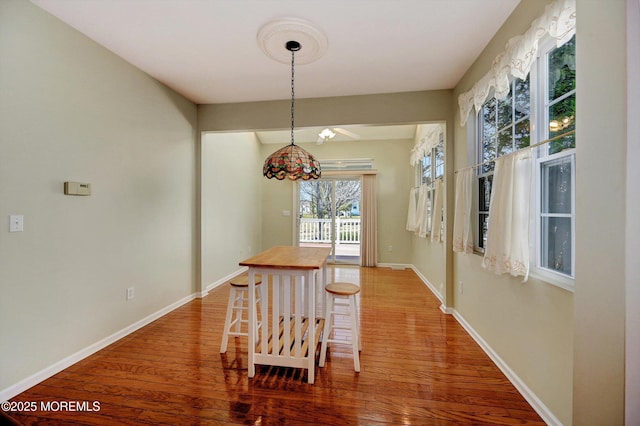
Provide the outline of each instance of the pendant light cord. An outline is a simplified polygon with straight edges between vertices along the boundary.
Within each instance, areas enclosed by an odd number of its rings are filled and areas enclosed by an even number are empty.
[[[294,145],[294,105],[295,101],[294,82],[294,56],[295,52],[292,48],[291,53],[291,145]]]

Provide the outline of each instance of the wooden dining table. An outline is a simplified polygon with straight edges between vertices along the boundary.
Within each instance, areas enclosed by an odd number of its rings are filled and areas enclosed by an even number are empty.
[[[331,249],[320,247],[275,246],[239,263],[249,268],[248,360],[248,377],[254,377],[256,364],[308,369],[308,383],[313,384],[315,374],[315,355],[324,320],[316,314],[318,307],[316,302],[323,302],[322,297],[316,298],[316,290],[323,290],[327,279],[327,262]],[[261,310],[259,314],[256,305],[256,275],[262,275],[262,284],[258,286]]]

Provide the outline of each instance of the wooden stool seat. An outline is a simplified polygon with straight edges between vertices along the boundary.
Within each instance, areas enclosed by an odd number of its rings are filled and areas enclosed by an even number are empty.
[[[242,336],[248,336],[248,319],[249,299],[249,278],[248,274],[242,274],[231,279],[229,283],[231,287],[229,295],[228,305],[224,328],[224,332],[221,344],[220,353],[226,353],[228,341],[229,336],[239,337]],[[255,275],[256,295],[256,311],[260,311],[262,279],[260,275]],[[259,316],[256,316],[256,330],[262,325],[258,320]],[[242,324],[246,324],[245,330],[242,330]],[[246,311],[246,319],[242,314]]]
[[[360,292],[360,287],[352,283],[342,282],[337,282],[333,283],[325,285],[325,290],[330,293],[337,295],[344,296],[354,295]]]
[[[326,303],[325,319],[320,357],[319,366],[323,367],[325,363],[328,343],[341,344],[347,344],[352,345],[354,361],[354,368],[356,372],[360,372],[359,353],[361,347],[360,336],[360,327],[356,296],[360,291],[360,287],[356,284],[345,282],[336,282],[325,285]],[[330,338],[331,331],[339,329],[350,330],[351,334],[350,340]],[[350,316],[350,321],[348,326],[341,326],[334,323],[334,319],[335,315]],[[337,310],[336,306],[346,306],[347,310]],[[336,301],[344,301],[341,303],[336,303]]]
[[[244,275],[240,275],[233,278],[229,281],[230,285],[237,287],[248,287],[249,283],[249,278],[248,274],[242,274]],[[255,285],[257,285],[261,284],[262,280],[261,279],[261,275],[255,275]]]

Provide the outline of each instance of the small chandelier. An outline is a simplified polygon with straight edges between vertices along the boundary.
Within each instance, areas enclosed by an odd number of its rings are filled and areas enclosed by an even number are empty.
[[[328,128],[324,128],[318,135],[319,137],[322,141],[326,141],[334,138],[337,135],[332,130]]]
[[[288,41],[285,48],[291,52],[291,143],[273,153],[265,160],[263,168],[263,175],[268,178],[275,178],[282,181],[285,177],[293,181],[300,179],[304,180],[317,179],[321,176],[321,169],[320,164],[309,152],[294,144],[294,106],[295,102],[294,81],[294,58],[295,52],[301,49],[300,43],[296,41]]]

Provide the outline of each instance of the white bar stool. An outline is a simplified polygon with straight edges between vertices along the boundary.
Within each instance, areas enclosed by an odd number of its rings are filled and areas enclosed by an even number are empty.
[[[344,282],[336,282],[325,285],[326,299],[326,303],[325,320],[320,357],[319,366],[323,367],[325,363],[327,347],[327,343],[349,344],[353,347],[354,367],[356,372],[360,372],[359,353],[361,345],[360,338],[360,328],[358,311],[357,307],[356,296],[360,291],[360,287],[355,284]],[[351,340],[338,340],[329,338],[331,330],[344,329],[351,331]],[[342,326],[334,325],[334,315],[350,316],[350,326]],[[347,306],[347,312],[344,309],[336,310],[336,306]],[[336,300],[343,300],[346,302],[335,304]]]
[[[227,349],[227,345],[229,336],[239,337],[240,336],[248,336],[248,326],[245,332],[242,329],[242,324],[248,324],[249,294],[249,278],[247,273],[233,278],[230,281],[231,288],[230,291],[223,335],[220,349],[220,353],[225,353]],[[255,276],[256,292],[256,309],[258,313],[260,312],[261,290],[259,286],[262,283],[260,274]],[[256,330],[261,326],[260,322],[256,320]],[[243,312],[246,312],[246,318],[243,318]]]

